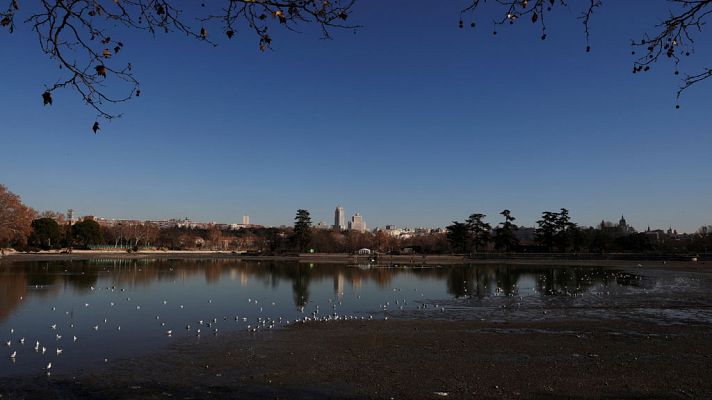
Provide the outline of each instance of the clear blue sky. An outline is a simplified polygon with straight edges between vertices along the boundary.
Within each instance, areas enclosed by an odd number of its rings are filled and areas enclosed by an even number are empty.
[[[255,37],[246,31],[214,48],[178,34],[153,37],[139,33],[123,36],[126,46],[121,56],[132,62],[142,83],[142,97],[121,106],[124,118],[104,124],[98,136],[90,133],[94,114],[69,91],[56,93],[53,107],[43,107],[40,96],[45,84],[59,76],[56,68],[39,50],[36,39],[24,26],[11,36],[2,31],[0,103],[0,181],[38,210],[74,208],[78,213],[117,218],[159,219],[186,216],[196,220],[238,222],[246,212],[253,222],[269,225],[290,224],[297,208],[310,209],[314,220],[332,223],[334,206],[341,203],[349,216],[359,210],[371,227],[395,224],[402,226],[444,226],[473,212],[483,212],[495,223],[502,208],[509,208],[523,225],[532,225],[542,211],[568,207],[575,221],[585,225],[619,218],[622,212],[636,228],[670,226],[688,232],[712,221],[712,139],[709,111],[712,81],[690,90],[675,111],[675,91],[679,82],[670,64],[658,64],[647,74],[633,76],[629,40],[650,29],[665,12],[664,1],[607,1],[593,21],[592,52],[587,54],[577,8],[549,17],[549,38],[543,42],[529,21],[502,28],[493,36],[489,17],[480,18],[478,28],[457,29],[460,2],[402,1],[359,1],[350,21],[365,25],[358,31],[335,32],[333,41],[322,40],[310,28],[301,33],[273,32],[275,51],[259,53]],[[682,71],[712,63],[711,50],[704,40],[694,58],[686,59]]]

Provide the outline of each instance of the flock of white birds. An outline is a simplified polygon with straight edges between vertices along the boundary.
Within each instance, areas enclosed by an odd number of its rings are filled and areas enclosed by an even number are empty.
[[[182,330],[181,336],[217,335],[224,326],[226,331],[243,331],[253,334],[296,323],[360,320],[373,320],[375,315],[364,313],[341,313],[343,304],[343,293],[337,293],[337,297],[328,299],[328,312],[324,313],[319,305],[309,302],[310,312],[303,306],[293,309],[291,320],[281,316],[274,317],[266,314],[265,309],[271,313],[277,312],[277,302],[268,302],[264,305],[257,299],[247,298],[247,304],[252,308],[243,315],[225,315],[195,320],[185,320],[182,325],[165,322],[159,312],[153,318],[157,325],[151,329],[145,328],[141,335],[156,335],[156,327],[160,326],[164,336],[170,338]],[[66,320],[52,321],[45,326],[52,334],[50,342],[18,336],[14,328],[9,329],[9,338],[3,343],[10,351],[8,356],[11,365],[15,364],[25,352],[33,352],[42,356],[46,363],[36,367],[48,376],[52,374],[54,360],[56,370],[59,358],[66,352],[63,345],[67,343],[81,343],[82,339],[80,333],[98,335],[102,332],[113,330],[115,334],[122,330],[121,324],[109,322],[112,320],[111,310],[118,308],[120,304],[124,310],[134,301],[124,293],[121,300],[115,299],[100,304],[85,302],[80,307],[85,309],[107,306],[104,317],[89,327],[76,327],[72,317],[76,317],[77,310],[63,311]],[[399,298],[380,304],[374,312],[377,319],[387,320],[389,311],[406,309],[410,301],[399,294],[400,289],[393,288],[394,295]],[[445,311],[444,307],[424,302],[422,290],[413,289],[410,302],[412,309],[434,309]],[[171,310],[166,309],[167,314],[179,315],[187,309],[186,305],[180,304],[171,305],[167,299],[157,300],[159,307],[175,307]],[[113,286],[99,288],[91,287],[91,292],[107,291],[114,294],[124,292],[128,293],[126,289]],[[210,313],[213,300],[209,298],[200,308],[200,313]],[[137,313],[142,313],[142,305],[138,304],[130,306]],[[52,314],[63,313],[54,306],[51,308]],[[361,294],[353,293],[353,301],[361,298]],[[47,332],[40,332],[37,336],[47,337]],[[153,308],[157,304],[144,304],[149,308]],[[102,362],[107,363],[110,358],[104,357]],[[177,318],[165,318],[173,320]]]

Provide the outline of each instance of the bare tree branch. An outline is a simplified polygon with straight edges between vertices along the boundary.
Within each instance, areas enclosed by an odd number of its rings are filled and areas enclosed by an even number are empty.
[[[159,32],[179,32],[212,45],[217,45],[208,32],[215,27],[230,39],[242,28],[257,34],[259,50],[271,49],[270,27],[279,26],[294,32],[299,24],[319,25],[324,38],[330,38],[330,29],[358,28],[345,23],[356,0],[229,0],[211,1],[210,6],[193,4],[184,12],[175,0],[39,0],[22,4],[29,8],[25,21],[36,35],[42,50],[65,72],[63,78],[46,86],[42,98],[45,105],[52,105],[53,93],[59,89],[72,88],[82,97],[83,101],[97,112],[99,117],[110,119],[121,116],[108,110],[108,105],[126,101],[141,94],[139,82],[133,72],[132,64],[124,59],[124,43],[116,37],[130,29],[142,30],[152,34]],[[19,0],[4,0],[9,2],[5,11],[0,11],[0,27],[6,27],[10,33],[14,33],[16,20],[20,9]],[[98,123],[94,123],[94,131],[98,130]],[[118,91],[123,95],[113,95]]]
[[[675,63],[675,75],[679,74],[680,56],[689,56],[694,53],[695,35],[700,33],[707,19],[712,13],[712,0],[665,0],[670,8],[666,19],[656,26],[652,34],[644,34],[642,40],[632,40],[633,56],[638,55],[637,48],[644,51],[633,61],[633,73],[650,71],[651,65],[666,57]],[[495,29],[493,33],[497,34],[497,27],[506,23],[513,24],[522,17],[529,16],[532,22],[540,25],[542,33],[541,39],[546,39],[547,26],[544,21],[544,14],[552,11],[553,7],[563,7],[569,5],[566,0],[494,0],[490,3],[498,7],[498,12],[502,17],[493,21]],[[591,18],[595,9],[602,6],[602,0],[585,0],[579,19],[583,21],[586,51],[590,51]],[[702,81],[712,77],[712,69],[706,68],[702,72],[686,75],[676,94],[679,109],[679,99],[685,90]],[[472,27],[477,13],[485,6],[487,0],[469,0],[468,4],[461,12],[460,27],[464,26],[463,15],[471,15],[473,19]]]

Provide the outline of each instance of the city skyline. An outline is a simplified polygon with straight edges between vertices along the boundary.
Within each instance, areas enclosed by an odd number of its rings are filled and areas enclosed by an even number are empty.
[[[241,214],[241,222],[237,222],[237,216],[234,220],[225,220],[192,218],[188,216],[161,218],[144,218],[126,217],[120,218],[89,213],[78,212],[74,209],[67,209],[66,211],[50,210],[35,210],[40,213],[47,211],[59,212],[69,220],[76,220],[88,216],[96,219],[108,221],[168,222],[182,222],[182,225],[189,227],[193,224],[204,225],[230,225],[234,228],[242,226],[286,227],[291,226],[294,222],[288,222],[276,224],[269,224],[251,223],[251,217],[247,214]],[[422,225],[410,223],[397,224],[393,223],[385,223],[368,226],[363,215],[356,210],[350,219],[346,224],[346,208],[339,204],[336,208],[334,214],[334,224],[325,223],[323,219],[314,217],[315,213],[308,209],[312,218],[312,226],[316,228],[335,228],[338,224],[340,230],[354,230],[367,231],[397,229],[416,229],[420,228],[437,229],[443,229],[457,219],[437,225]],[[596,223],[588,224],[577,221],[574,214],[573,222],[584,228],[597,228],[605,223],[614,226],[621,226],[626,230],[631,229],[637,232],[644,232],[648,230],[669,230],[681,234],[686,233],[690,234],[694,233],[712,231],[712,225],[704,222],[692,230],[688,231],[680,229],[674,224],[663,226],[648,224],[642,222],[638,224],[630,224],[625,214],[621,214],[620,219],[603,217]],[[486,215],[485,220],[495,227],[501,222],[499,212],[493,217]],[[525,228],[533,228],[537,225],[536,220],[529,224],[522,224],[517,218],[514,222],[519,226]],[[356,228],[352,227],[355,219],[359,221]],[[339,225],[339,221],[344,223]]]

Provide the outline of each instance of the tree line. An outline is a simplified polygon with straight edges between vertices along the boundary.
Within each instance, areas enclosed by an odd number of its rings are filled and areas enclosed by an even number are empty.
[[[483,253],[600,253],[623,252],[652,253],[701,253],[712,252],[712,234],[704,232],[679,235],[651,235],[645,232],[636,232],[611,224],[602,224],[597,227],[582,227],[572,221],[569,211],[563,207],[558,212],[544,211],[533,229],[518,226],[512,212],[506,209],[499,213],[499,220],[493,227],[482,213],[473,213],[463,221],[453,221],[444,233],[436,231],[408,237],[396,237],[383,230],[361,232],[349,230],[313,228],[309,211],[302,208],[296,212],[293,227],[248,227],[237,230],[223,229],[216,225],[198,229],[178,226],[162,227],[150,222],[138,222],[104,226],[89,218],[73,223],[65,220],[63,214],[49,211],[39,213],[23,204],[19,197],[0,184],[0,248],[11,247],[21,251],[34,251],[55,249],[120,248],[135,251],[142,249],[234,251],[262,254],[283,254],[309,252],[328,253],[354,253],[363,247],[384,254],[454,254],[475,255]]]
[[[625,252],[642,253],[706,253],[712,251],[712,234],[702,230],[697,233],[680,235],[656,232],[636,232],[628,227],[624,227],[608,223],[603,223],[596,227],[582,227],[572,221],[568,209],[562,207],[558,212],[550,211],[543,211],[534,228],[521,228],[533,232],[532,238],[519,239],[528,235],[520,234],[520,227],[514,223],[515,219],[507,208],[501,212],[502,220],[494,228],[485,221],[486,215],[479,213],[473,213],[463,222],[455,221],[447,227],[447,239],[451,253],[472,254],[493,252],[504,253],[601,253]]]

